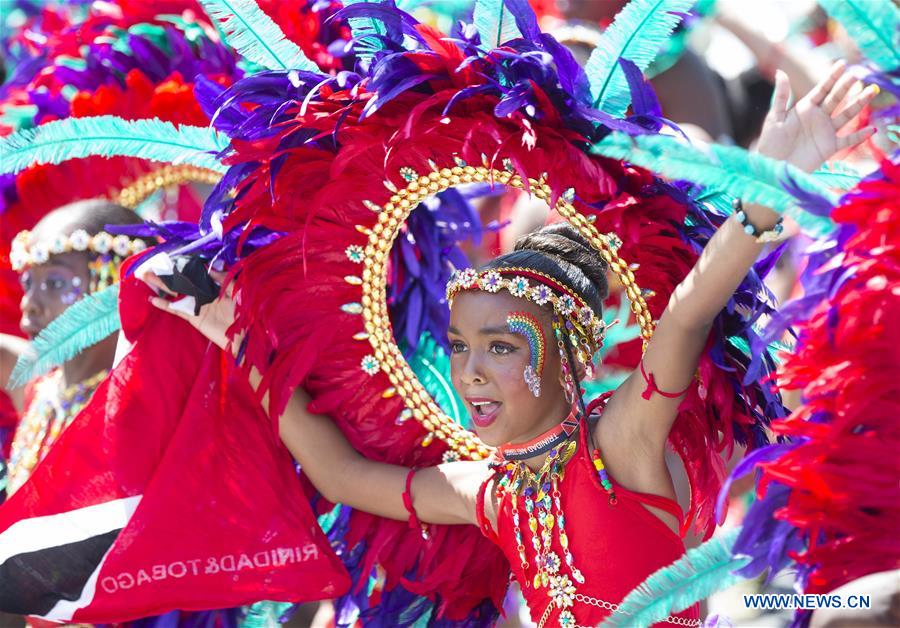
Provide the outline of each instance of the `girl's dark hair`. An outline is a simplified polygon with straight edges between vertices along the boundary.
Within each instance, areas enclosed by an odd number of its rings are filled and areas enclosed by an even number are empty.
[[[483,270],[517,267],[530,269],[545,274],[573,290],[591,307],[598,316],[602,314],[603,302],[609,293],[606,275],[607,266],[596,249],[568,223],[563,222],[547,226],[537,231],[523,236],[517,240],[513,251],[495,258],[484,266]]]
[[[512,252],[499,256],[487,264],[483,269],[526,268],[547,275],[575,292],[598,316],[602,316],[603,302],[609,293],[606,275],[607,265],[595,248],[568,223],[555,223],[518,239]],[[583,417],[587,417],[587,408],[581,390],[581,382],[577,373],[573,370],[576,402]],[[564,349],[570,364],[575,364],[575,356],[568,335],[564,334]]]

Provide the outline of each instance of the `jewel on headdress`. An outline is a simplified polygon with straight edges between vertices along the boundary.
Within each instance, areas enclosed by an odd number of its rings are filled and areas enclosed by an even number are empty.
[[[352,245],[345,248],[345,253],[350,261],[356,263],[361,263],[364,258],[364,250],[362,246],[358,245]]]
[[[565,201],[570,202],[574,201],[575,196],[575,192],[574,188],[568,188],[562,193],[562,197]]]
[[[515,173],[515,168],[511,159],[505,157],[502,161],[503,169],[510,173]]]
[[[351,303],[343,304],[340,309],[345,313],[357,315],[362,313],[363,309],[360,303],[353,302]]]
[[[384,209],[380,205],[368,200],[362,200],[364,206],[371,211],[377,213],[381,212]]]
[[[373,355],[368,355],[363,357],[361,361],[361,367],[364,372],[369,375],[372,376],[379,372],[380,368],[377,360]]]
[[[429,159],[428,158],[427,163],[429,167],[432,171],[438,171],[439,169],[437,165],[433,160]]]
[[[595,318],[593,310],[589,306],[584,306],[579,310],[578,315],[579,322],[583,325],[589,325],[594,318]]]
[[[543,306],[548,302],[553,293],[551,289],[545,285],[541,284],[534,287],[531,292],[531,299],[536,305]]]
[[[609,247],[614,250],[618,249],[622,244],[622,240],[614,233],[606,233],[605,236]]]
[[[495,271],[490,271],[480,278],[480,284],[479,284],[482,290],[492,293],[495,293],[499,291],[501,287],[501,277],[499,273]]]
[[[411,409],[405,407],[400,413],[395,420],[395,425],[401,425],[406,422],[411,418],[413,414]]]
[[[454,162],[456,166],[461,167],[466,167],[467,163],[462,159],[458,156],[454,156]]]
[[[572,296],[567,294],[559,297],[557,304],[557,308],[560,314],[567,316],[571,315],[574,310],[575,310],[576,304]]]
[[[650,289],[642,289],[641,291],[641,295],[645,298],[650,298],[654,296],[655,296],[656,292]]]
[[[457,280],[461,287],[465,289],[471,289],[477,285],[478,275],[474,269],[468,268],[460,272],[457,277]]]
[[[512,295],[518,298],[522,298],[527,294],[529,287],[528,279],[523,277],[515,277],[509,281],[508,290]]]
[[[413,168],[409,167],[401,167],[399,171],[400,176],[407,182],[412,182],[418,180],[419,176],[417,172]]]
[[[389,180],[385,179],[383,182],[384,186],[393,194],[395,194],[399,191],[397,187]]]

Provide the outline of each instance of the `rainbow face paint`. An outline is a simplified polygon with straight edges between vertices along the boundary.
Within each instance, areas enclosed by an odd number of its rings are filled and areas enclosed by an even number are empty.
[[[509,332],[524,336],[528,342],[530,350],[530,364],[525,368],[524,378],[529,389],[535,397],[539,397],[541,392],[541,377],[544,365],[546,346],[545,337],[540,323],[533,314],[525,312],[511,312],[506,319]]]

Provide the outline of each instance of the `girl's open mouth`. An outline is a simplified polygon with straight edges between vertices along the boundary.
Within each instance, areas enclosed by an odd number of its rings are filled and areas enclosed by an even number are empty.
[[[478,427],[484,428],[492,424],[496,419],[502,405],[502,403],[494,400],[483,398],[467,398],[466,399],[470,407],[470,412],[474,424]]]

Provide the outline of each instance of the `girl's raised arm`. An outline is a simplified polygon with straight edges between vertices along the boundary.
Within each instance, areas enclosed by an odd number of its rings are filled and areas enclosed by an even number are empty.
[[[293,394],[279,420],[280,437],[317,490],[328,500],[391,519],[408,520],[410,516],[403,499],[410,468],[371,461],[358,453],[330,418],[312,414],[307,410],[308,394],[299,387]],[[487,463],[470,461],[449,463],[419,470],[413,475],[410,492],[417,517],[422,523],[454,524],[477,524],[475,501],[481,481],[489,475]],[[150,299],[155,306],[187,320],[205,336],[225,351],[230,345],[226,333],[234,319],[234,301],[224,291],[217,300],[202,307],[198,317],[172,308],[168,300],[158,297]],[[172,294],[158,277],[149,272],[141,274],[141,278],[154,287]],[[251,383],[255,388],[259,383],[258,374],[251,375]],[[214,278],[221,282],[224,277],[212,272]]]
[[[681,393],[690,384],[713,322],[751,268],[764,246],[748,234],[736,214],[725,222],[711,239],[692,270],[675,290],[648,346],[640,369],[631,375],[610,401],[611,420],[604,429],[615,428],[615,439],[624,436],[640,439],[650,451],[661,453],[682,397]],[[778,72],[772,107],[766,119],[757,150],[765,156],[783,160],[810,173],[838,151],[856,145],[875,131],[870,127],[841,137],[837,135],[879,91],[874,85],[849,98],[858,81],[847,73],[842,62],[834,65],[829,75],[794,106],[790,106],[791,90],[786,74]],[[767,207],[744,205],[745,221],[760,234],[775,228],[778,215]]]

